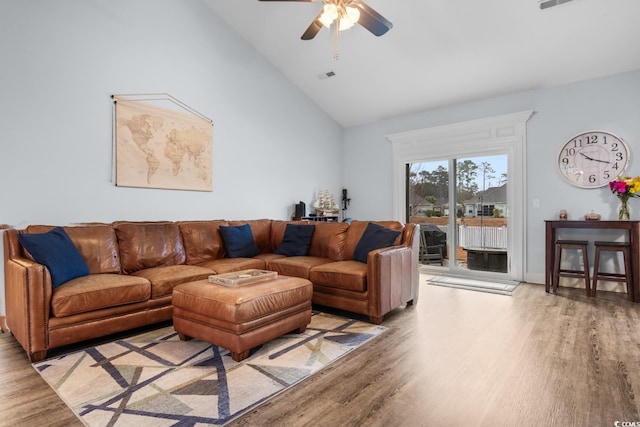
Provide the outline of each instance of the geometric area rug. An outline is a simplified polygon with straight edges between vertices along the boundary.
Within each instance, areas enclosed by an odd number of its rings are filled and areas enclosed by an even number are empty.
[[[320,370],[385,331],[386,327],[314,311],[311,322],[303,334],[292,333],[273,340],[253,350],[248,358],[240,362],[234,362],[228,350],[198,340],[180,341],[172,326],[166,327],[49,359],[32,365],[86,426],[216,426],[225,424]]]

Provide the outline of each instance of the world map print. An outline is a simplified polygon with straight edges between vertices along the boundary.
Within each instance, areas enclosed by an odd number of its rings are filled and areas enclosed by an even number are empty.
[[[147,102],[135,100],[118,99],[115,107],[116,131],[116,185],[120,186],[202,191],[212,191],[212,123],[199,116],[166,108]]]

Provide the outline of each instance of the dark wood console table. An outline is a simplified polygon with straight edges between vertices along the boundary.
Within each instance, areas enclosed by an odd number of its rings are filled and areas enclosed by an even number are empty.
[[[628,236],[628,241],[631,245],[632,280],[632,284],[628,286],[628,298],[635,302],[640,302],[640,221],[635,220],[629,221],[586,221],[546,220],[545,262],[545,291],[550,293],[551,278],[553,270],[553,262],[555,255],[555,243],[557,229],[586,229],[627,230]]]

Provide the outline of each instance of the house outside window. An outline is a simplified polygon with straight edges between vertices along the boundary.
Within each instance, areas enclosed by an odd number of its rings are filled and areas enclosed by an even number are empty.
[[[477,216],[483,216],[487,217],[493,216],[495,205],[480,205],[478,211],[479,215]]]

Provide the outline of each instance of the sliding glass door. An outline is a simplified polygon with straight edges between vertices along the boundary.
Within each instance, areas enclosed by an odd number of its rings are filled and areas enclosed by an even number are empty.
[[[500,278],[509,274],[508,215],[509,209],[508,190],[508,153],[494,153],[496,154],[445,159],[433,159],[409,163],[407,169],[407,221],[420,224],[421,238],[419,261],[423,266],[439,270],[458,272],[485,272]]]
[[[442,275],[470,276],[474,279],[505,279],[509,281],[521,281],[524,277],[526,253],[526,187],[524,183],[526,172],[526,124],[533,112],[524,111],[515,113],[408,131],[386,136],[392,145],[393,181],[393,210],[395,219],[419,222],[431,232],[422,234],[424,243],[421,255],[424,268]]]

